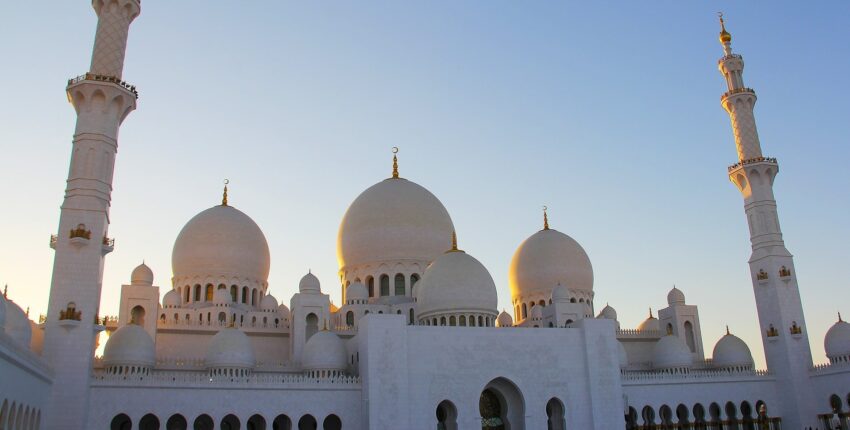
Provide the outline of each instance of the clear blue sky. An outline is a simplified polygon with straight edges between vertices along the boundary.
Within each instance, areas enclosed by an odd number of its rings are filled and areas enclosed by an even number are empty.
[[[715,62],[722,55],[715,12],[724,9],[735,50],[746,58],[745,82],[759,93],[756,115],[765,154],[780,159],[781,171],[775,183],[781,222],[789,249],[794,252],[815,360],[823,361],[822,337],[840,309],[850,315],[847,269],[850,239],[849,214],[850,58],[850,2],[754,2],[305,2],[146,1],[131,30],[124,77],[140,89],[139,107],[121,127],[110,232],[117,240],[116,251],[107,257],[102,310],[116,312],[121,285],[143,258],[154,270],[163,295],[170,286],[170,257],[173,240],[188,218],[219,201],[222,178],[231,178],[231,203],[254,218],[266,233],[272,252],[271,292],[287,303],[308,267],[322,279],[324,289],[339,303],[335,246],[338,224],[348,204],[366,187],[390,175],[390,148],[398,145],[402,175],[430,189],[446,205],[457,227],[461,246],[488,266],[499,288],[500,307],[510,308],[506,268],[518,243],[541,227],[540,205],[549,205],[551,224],[584,245],[594,265],[597,308],[608,302],[618,310],[623,327],[635,327],[651,308],[665,307],[667,290],[675,283],[699,309],[707,355],[727,325],[749,343],[758,363],[764,363],[748,269],[749,241],[740,195],[726,177],[726,166],[737,160],[729,121],[718,100],[725,87]],[[27,2],[0,2],[0,49],[2,53],[0,118],[3,243],[0,247],[0,282],[10,284],[10,297],[37,314],[46,308],[52,262],[47,236],[55,232],[66,176],[75,117],[63,94],[66,80],[87,70],[97,20],[87,1],[55,1],[37,8]]]

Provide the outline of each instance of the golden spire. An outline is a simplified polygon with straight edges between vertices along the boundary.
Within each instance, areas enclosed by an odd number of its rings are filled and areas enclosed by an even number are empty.
[[[543,208],[544,227],[542,228],[545,230],[549,230],[548,217],[547,210],[548,212],[548,207],[544,205]]]
[[[225,179],[224,182],[224,186],[222,202],[222,206],[228,206],[228,189],[229,179]]]
[[[397,179],[399,178],[398,165],[397,155],[396,154],[398,153],[399,149],[398,147],[394,147],[392,148],[393,158],[393,165],[392,178]]]
[[[731,42],[732,38],[731,34],[727,31],[725,27],[725,23],[722,12],[718,12],[719,19],[721,27],[721,31],[719,36],[720,44],[725,45]]]
[[[457,241],[457,236],[455,231],[453,229],[452,236],[452,248],[446,253],[451,252],[464,252],[458,248]]]
[[[653,316],[651,307],[649,307],[649,317],[650,319],[654,318]]]

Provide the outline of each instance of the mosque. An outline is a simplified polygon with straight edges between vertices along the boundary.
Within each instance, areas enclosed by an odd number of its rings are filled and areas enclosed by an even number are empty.
[[[793,260],[783,241],[772,185],[779,163],[762,153],[753,112],[756,94],[743,83],[744,58],[732,51],[731,37],[721,22],[720,40],[724,52],[717,64],[729,88],[720,101],[729,114],[739,158],[727,173],[742,195],[753,249],[749,262],[767,368],[756,370],[749,346],[730,332],[705,349],[697,307],[676,287],[668,293],[666,306],[634,328],[621,327],[613,307],[596,308],[591,260],[578,242],[544,222],[515,251],[510,265],[511,313],[497,311],[497,290],[488,269],[459,245],[449,210],[426,188],[400,175],[395,155],[392,174],[358,195],[342,217],[338,235],[339,285],[324,286],[308,271],[300,281],[298,292],[286,303],[269,294],[270,251],[261,227],[228,201],[226,185],[221,204],[203,210],[187,222],[173,244],[171,284],[160,291],[151,268],[143,264],[134,269],[122,289],[118,317],[99,317],[105,256],[113,250],[108,218],[119,125],[136,106],[137,91],[121,79],[128,31],[140,11],[140,0],[93,0],[98,22],[90,72],[69,81],[66,94],[78,114],[66,190],[57,233],[49,241],[55,257],[47,318],[35,323],[7,296],[0,299],[0,430],[58,429],[229,429],[601,429],[848,429],[850,421],[850,325],[839,318],[823,340],[829,364],[814,366]],[[110,333],[102,358],[94,355],[100,332]],[[340,287],[342,306],[332,305],[327,291]]]

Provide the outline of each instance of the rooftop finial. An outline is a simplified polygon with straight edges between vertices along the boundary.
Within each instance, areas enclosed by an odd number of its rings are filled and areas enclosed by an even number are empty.
[[[730,335],[730,330],[728,325],[726,325],[726,334],[729,335]]]
[[[397,179],[399,178],[398,165],[397,155],[396,154],[398,153],[399,149],[398,147],[394,147],[392,148],[393,158],[393,167],[392,178]]]
[[[649,307],[649,317],[650,319],[654,318],[653,316],[651,307]]]
[[[453,231],[452,234],[452,251],[456,251],[458,250],[457,239],[456,231]]]
[[[548,212],[548,207],[545,205],[544,204],[543,209],[544,226],[543,228],[544,230],[548,230],[549,228],[548,219],[548,215],[547,210]]]
[[[839,322],[843,322],[840,312],[838,312],[838,320]]]
[[[223,183],[224,183],[223,197],[222,200],[222,206],[228,206],[228,189],[229,179],[224,179]]]
[[[722,12],[718,12],[718,15],[721,27],[721,31],[719,37],[720,43],[724,46],[731,43],[732,38],[731,34],[727,31],[725,27],[725,23]]]

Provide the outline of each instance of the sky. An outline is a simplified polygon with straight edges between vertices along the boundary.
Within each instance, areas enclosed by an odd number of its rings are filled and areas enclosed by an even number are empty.
[[[607,302],[616,309],[623,328],[634,328],[653,310],[666,306],[666,294],[675,284],[698,309],[707,357],[727,326],[749,344],[759,368],[764,361],[748,264],[750,245],[741,196],[726,177],[726,167],[737,161],[729,118],[718,102],[726,87],[715,63],[722,54],[716,12],[723,9],[735,52],[745,56],[745,84],[757,91],[756,117],[764,153],[780,160],[775,190],[784,237],[795,262],[815,362],[824,362],[823,337],[841,310],[850,316],[849,257],[850,121],[849,2],[757,2],[518,2],[502,1],[325,2],[147,1],[131,29],[123,77],[141,91],[138,107],[121,126],[109,232],[117,242],[106,260],[101,308],[104,315],[117,313],[121,285],[143,259],[153,270],[162,295],[171,287],[170,251],[181,228],[195,214],[220,202],[222,180],[230,179],[230,203],[253,218],[264,231],[271,250],[270,292],[286,304],[309,268],[335,303],[340,304],[335,245],[341,215],[359,193],[391,174],[391,147],[398,146],[401,175],[426,187],[442,201],[453,218],[461,247],[485,264],[497,284],[500,308],[511,309],[507,273],[513,251],[542,225],[541,206],[549,206],[550,226],[578,240],[593,261],[597,312]],[[28,2],[0,2],[0,48],[6,63],[0,70],[0,126],[3,242],[0,246],[0,283],[9,285],[9,297],[36,316],[47,308],[53,257],[47,238],[56,232],[76,117],[63,92],[68,78],[87,72],[97,18],[87,1],[56,1],[35,11]]]

